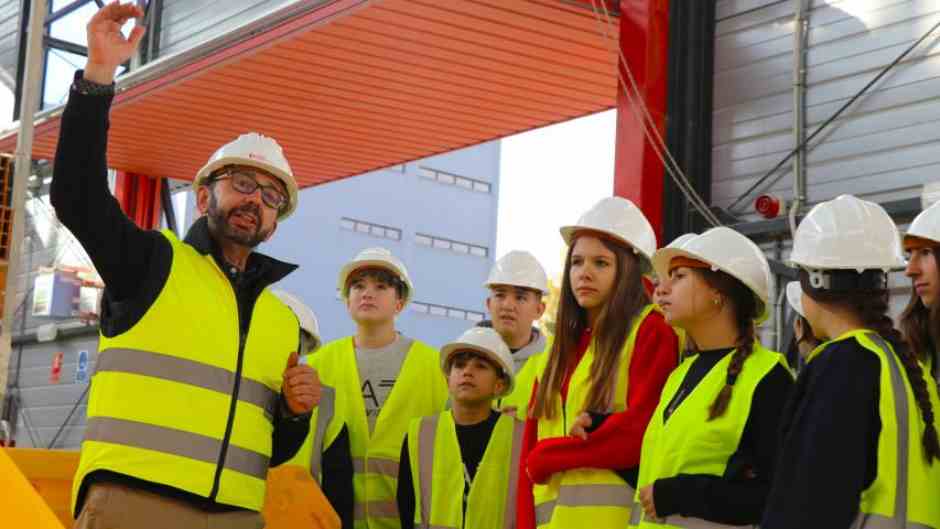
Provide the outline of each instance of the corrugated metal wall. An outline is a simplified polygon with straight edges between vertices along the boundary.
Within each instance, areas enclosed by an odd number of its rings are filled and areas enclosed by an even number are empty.
[[[719,207],[729,204],[793,148],[793,112],[794,14],[797,0],[721,0],[717,4],[712,197]],[[812,204],[850,191],[877,201],[918,196],[923,182],[940,179],[940,47],[937,43],[938,31],[878,84],[821,136],[826,139],[807,156],[808,198]],[[807,66],[807,132],[811,132],[940,19],[940,0],[815,0],[810,3]],[[789,199],[793,183],[790,170],[770,189]]]
[[[237,27],[242,25],[279,7],[293,3],[297,0],[164,0],[159,56],[163,56],[189,49],[209,39],[226,33]]]
[[[19,33],[21,6],[21,0],[0,0],[0,83],[11,90],[15,90],[15,84],[19,46]]]
[[[14,344],[10,367],[9,384],[17,389],[19,413],[17,414],[16,437],[19,446],[47,447],[76,403],[80,401],[88,382],[78,383],[75,379],[79,350],[88,351],[91,370],[97,350],[97,336],[93,326],[88,326],[75,319],[55,319],[32,316],[32,286],[40,268],[57,265],[92,266],[86,254],[71,234],[57,220],[48,202],[48,190],[47,185],[36,197],[28,198],[26,210],[26,231],[22,248],[16,316],[14,324]],[[61,432],[55,446],[61,448],[77,448],[80,444],[86,407],[82,404],[77,407],[68,423]],[[84,330],[84,335],[36,344],[34,338],[37,327],[54,321],[61,329]],[[63,363],[59,382],[49,381],[53,359],[57,352],[63,352]]]
[[[794,148],[794,18],[798,0],[718,0],[717,11],[713,132],[712,201],[725,208]],[[808,154],[806,164],[807,194],[810,205],[849,192],[878,202],[919,196],[922,184],[940,178],[940,47],[938,30],[821,135],[822,141]],[[884,68],[940,20],[940,0],[814,0],[809,2],[806,109],[807,135],[812,132]],[[892,314],[898,316],[910,298],[910,282],[900,271],[890,276]],[[787,167],[778,181],[767,190],[788,200],[792,197],[793,172]],[[790,241],[763,244],[769,258],[786,258],[790,251]],[[762,337],[767,344],[775,343],[773,318],[763,325]],[[743,203],[745,218],[752,219],[754,195]]]

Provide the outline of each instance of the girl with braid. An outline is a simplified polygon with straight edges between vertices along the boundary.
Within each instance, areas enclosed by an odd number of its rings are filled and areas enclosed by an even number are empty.
[[[904,238],[904,246],[909,258],[905,272],[912,280],[911,299],[901,318],[901,327],[911,348],[930,374],[936,383],[940,383],[940,331],[940,270],[937,259],[940,254],[940,202],[920,213],[914,220]]]
[[[913,528],[940,529],[940,449],[935,412],[940,409],[935,385],[930,383],[913,351],[907,346],[888,315],[887,272],[905,267],[900,237],[894,222],[879,205],[847,195],[819,204],[810,211],[796,231],[790,262],[799,268],[803,310],[815,336],[825,341],[809,354],[783,418],[781,455],[761,526],[765,529],[819,528],[832,529]]]
[[[672,247],[662,249],[655,253],[652,264],[661,280],[659,301],[668,324],[683,329],[698,348],[670,375],[643,439],[636,506],[630,526],[644,528],[708,527],[715,528],[759,523],[770,487],[777,455],[779,418],[794,381],[783,355],[764,348],[755,337],[755,324],[767,318],[772,275],[764,254],[755,244],[736,231],[720,226]]]

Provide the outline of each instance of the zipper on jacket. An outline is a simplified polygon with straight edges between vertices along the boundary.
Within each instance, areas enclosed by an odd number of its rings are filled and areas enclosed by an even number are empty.
[[[239,341],[234,385],[231,396],[230,407],[225,431],[211,491],[209,496],[210,500],[215,501],[220,487],[221,474],[224,468],[233,427],[243,367],[243,359],[247,338],[247,332],[241,333],[241,310],[239,306],[238,291],[232,281],[226,275],[236,300],[236,318]],[[257,298],[252,301],[249,313],[249,319]]]

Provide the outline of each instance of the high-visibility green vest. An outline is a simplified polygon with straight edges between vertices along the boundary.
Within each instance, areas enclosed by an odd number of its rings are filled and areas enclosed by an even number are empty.
[[[211,255],[203,255],[166,230],[173,254],[170,272],[163,289],[144,317],[125,333],[112,337],[101,336],[95,374],[91,382],[87,413],[87,426],[72,495],[73,513],[81,481],[92,471],[106,470],[183,490],[224,504],[260,511],[264,502],[267,471],[272,449],[273,419],[289,354],[298,348],[299,323],[290,309],[266,289],[257,297],[245,343],[240,345],[239,315],[235,291]]]
[[[620,529],[626,526],[629,520],[635,491],[618,475],[610,470],[584,468],[555,473],[547,484],[534,486],[535,515],[537,528],[564,529],[587,526],[593,529]],[[590,386],[589,376],[594,357],[594,342],[587,350],[572,374],[566,400],[562,404],[560,395],[554,395],[556,408],[562,412],[552,420],[543,418],[538,421],[538,439],[567,436],[571,421],[584,411]],[[637,333],[643,321],[656,309],[653,305],[647,305],[635,319],[620,356],[615,373],[616,383],[608,411],[615,413],[625,411],[629,369]],[[538,372],[543,373],[548,359],[546,354]]]
[[[548,354],[552,345],[552,339],[541,333],[537,339],[515,353],[512,358],[516,364],[515,384],[512,393],[498,401],[498,408],[515,407],[516,411],[515,416],[520,420],[525,421],[526,413],[534,384],[539,375],[538,368],[541,362],[540,358]]]
[[[311,431],[301,449],[291,462],[308,468],[340,432],[344,423],[347,428],[354,467],[355,525],[356,529],[398,529],[400,523],[396,499],[398,471],[401,448],[412,419],[442,412],[449,396],[446,381],[441,371],[438,351],[419,341],[401,337],[411,343],[397,379],[377,418],[373,432],[370,434],[352,337],[346,337],[327,344],[309,356],[309,362],[317,371],[323,385],[335,389],[334,409],[331,418],[319,419],[321,412],[325,412],[323,400],[311,420]],[[327,424],[326,436],[319,437],[323,424]],[[313,449],[314,443],[321,447],[319,451]]]
[[[495,426],[471,484],[465,514],[462,507],[465,485],[462,458],[454,420],[450,410],[440,414],[413,420],[408,433],[409,456],[415,496],[415,527],[431,529],[513,529],[516,522],[516,487],[524,424],[507,415],[501,415]]]
[[[822,344],[811,352],[807,360],[809,364],[830,345],[838,341],[854,339],[863,347],[877,356],[880,363],[879,413],[881,425],[878,446],[876,478],[861,494],[858,518],[852,528],[872,529],[900,527],[914,529],[940,529],[940,502],[937,495],[940,490],[940,460],[927,464],[921,441],[925,427],[904,367],[891,346],[879,335],[870,330],[858,329]],[[935,384],[930,383],[930,376],[923,374],[933,408],[936,428],[940,401]]]
[[[699,474],[723,476],[730,458],[737,450],[750,413],[754,393],[758,385],[778,364],[787,367],[785,357],[755,342],[752,353],[743,364],[742,369],[735,382],[728,408],[722,416],[708,420],[710,406],[727,381],[727,370],[734,353],[729,353],[712,367],[699,383],[677,407],[665,423],[663,419],[665,408],[669,406],[698,355],[687,357],[668,378],[658,405],[644,435],[638,484],[639,490],[659,479],[670,478],[680,474]],[[716,523],[701,519],[672,516],[662,519],[649,519],[637,502],[633,510],[630,526],[648,529],[677,528],[729,528],[734,526]]]
[[[344,425],[344,414],[341,409],[344,405],[343,399],[347,396],[347,392],[338,392],[333,387],[322,385],[320,401],[311,413],[309,435],[305,438],[304,442],[295,455],[284,464],[299,466],[309,471],[312,477],[317,483],[322,485],[323,475],[323,454],[332,444],[341,432]],[[304,362],[310,364],[310,359],[305,357]]]

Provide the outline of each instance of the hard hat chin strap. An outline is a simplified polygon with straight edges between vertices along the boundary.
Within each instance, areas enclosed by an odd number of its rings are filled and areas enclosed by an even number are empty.
[[[831,284],[830,277],[825,271],[821,270],[808,270],[810,285],[815,289],[829,289]]]
[[[848,270],[804,269],[807,273],[809,285],[813,290],[842,291],[865,290],[881,290],[887,287],[887,274],[881,270],[865,270],[860,272]]]

